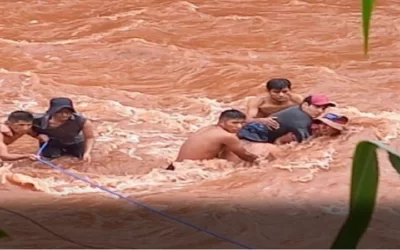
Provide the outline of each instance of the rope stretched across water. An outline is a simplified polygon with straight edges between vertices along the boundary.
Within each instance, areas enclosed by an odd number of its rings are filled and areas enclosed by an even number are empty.
[[[205,233],[240,247],[246,249],[253,249],[253,248],[225,237],[213,232],[199,227],[195,225],[185,221],[177,217],[169,215],[152,207],[141,202],[118,193],[107,188],[103,186],[97,184],[91,181],[84,177],[78,175],[62,167],[56,165],[46,160],[41,158],[41,154],[45,148],[48,144],[48,142],[44,142],[37,153],[38,161],[48,166],[74,178],[82,181],[105,192],[118,197],[132,204],[136,205],[156,214],[174,221]]]

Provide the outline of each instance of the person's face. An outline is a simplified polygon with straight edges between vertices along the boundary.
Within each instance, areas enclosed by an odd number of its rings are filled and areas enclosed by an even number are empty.
[[[290,99],[289,97],[290,89],[286,87],[287,88],[279,89],[273,89],[269,90],[269,95],[270,93],[271,99],[272,99],[278,102],[285,102],[289,100]]]
[[[312,105],[314,104],[303,103],[302,106],[303,111],[307,113],[310,117],[315,118],[319,117],[325,110],[328,106],[326,105],[322,106]]]
[[[338,134],[339,132],[338,130],[331,127],[323,123],[319,123],[321,124],[318,124],[318,134],[321,136],[333,136]]]
[[[16,122],[7,122],[7,124],[12,131],[17,134],[25,134],[29,132],[32,127],[32,121],[28,122],[29,121],[18,121]]]
[[[62,109],[56,113],[54,114],[54,118],[57,120],[62,121],[66,121],[71,117],[73,113],[71,109],[65,108]]]
[[[222,124],[223,128],[227,131],[231,133],[235,133],[239,132],[240,129],[244,126],[245,122],[245,120],[243,119],[231,119],[224,121]]]

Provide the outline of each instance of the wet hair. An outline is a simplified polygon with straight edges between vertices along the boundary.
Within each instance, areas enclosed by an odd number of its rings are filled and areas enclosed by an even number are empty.
[[[291,84],[290,80],[289,80],[285,78],[272,78],[274,79],[270,79],[266,84],[266,87],[268,91],[275,89],[277,90],[281,90],[285,88],[291,89]]]
[[[242,112],[238,110],[234,109],[230,109],[222,112],[221,113],[219,117],[219,120],[227,120],[242,119],[246,119],[246,115]]]
[[[7,120],[8,121],[12,123],[18,122],[21,121],[28,122],[32,122],[34,118],[32,114],[30,112],[24,111],[15,111],[11,113],[10,113]]]
[[[302,102],[303,103],[307,103],[309,105],[313,104],[312,103],[312,96],[310,95],[306,97],[305,97]]]

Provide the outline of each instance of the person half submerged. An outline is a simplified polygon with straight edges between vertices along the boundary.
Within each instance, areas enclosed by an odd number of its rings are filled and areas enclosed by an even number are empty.
[[[24,111],[15,111],[10,113],[7,119],[3,125],[2,123],[0,134],[0,159],[6,161],[12,161],[24,159],[38,160],[35,154],[14,154],[8,152],[8,145],[12,144],[17,140],[24,135],[29,134],[31,131],[33,120],[34,119],[32,114],[28,112]]]
[[[342,131],[346,130],[346,126],[349,121],[349,118],[345,116],[334,113],[327,113],[322,116],[317,118],[313,121],[312,130],[312,137],[314,138],[323,136],[334,137],[339,136],[342,132]],[[293,141],[296,141],[296,137],[293,133],[289,133],[279,138],[274,142],[277,144],[282,144],[289,143]]]
[[[248,122],[257,121],[263,123],[273,129],[278,128],[279,125],[270,115],[292,106],[298,105],[302,102],[303,98],[302,96],[298,94],[292,93],[292,83],[288,79],[284,78],[274,78],[269,80],[266,84],[266,88],[267,92],[266,95],[256,97],[249,100],[247,104],[247,109],[246,114]]]
[[[332,102],[324,95],[316,95],[311,95],[305,98],[300,105],[294,106],[273,114],[271,116],[275,117],[279,125],[279,129],[272,129],[260,122],[252,122],[244,126],[238,133],[239,138],[247,141],[269,143],[274,143],[276,139],[289,133],[293,133],[299,143],[311,137],[313,120],[322,114],[326,108],[336,106],[336,104]]]
[[[77,114],[71,99],[62,97],[50,99],[50,106],[47,112],[43,115],[34,119],[33,127],[33,131],[40,141],[40,146],[41,148],[44,142],[48,141],[48,144],[42,152],[42,156],[48,158],[52,159],[67,155],[79,158],[84,160],[90,162],[91,158],[91,153],[94,143],[94,136],[92,122],[80,114]]]
[[[229,149],[232,153],[236,155],[241,159],[248,162],[254,162],[257,158],[257,156],[247,151],[242,145],[236,134],[245,122],[246,118],[245,114],[238,110],[231,109],[221,112],[217,125],[212,125],[202,128],[190,136],[183,144],[180,149],[179,153],[175,162],[181,162],[185,160],[208,160],[218,158],[224,149]],[[167,170],[174,170],[175,168],[172,162],[168,167]]]

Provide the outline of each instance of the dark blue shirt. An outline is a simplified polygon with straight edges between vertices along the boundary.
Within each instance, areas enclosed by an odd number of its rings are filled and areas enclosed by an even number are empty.
[[[311,128],[313,120],[309,115],[300,109],[300,106],[293,106],[278,112],[270,115],[270,117],[277,117],[277,121],[280,126],[278,129],[273,130],[269,128],[268,135],[268,141],[272,143],[278,138],[290,132],[291,132],[295,135],[298,142],[301,142],[307,139],[311,136],[312,132]]]
[[[241,140],[242,139],[255,142],[268,143],[274,143],[276,139],[291,132],[294,134],[298,142],[308,139],[311,135],[312,131],[311,132],[312,118],[308,114],[301,110],[299,106],[293,106],[273,114],[269,117],[275,117],[280,126],[278,129],[271,129],[264,124],[260,122],[251,122],[247,124],[239,131],[238,136]]]
[[[50,127],[49,124],[50,116],[46,114],[35,114],[33,124],[33,131],[39,134],[44,134],[48,136],[50,140],[57,141],[57,142],[65,145],[79,143],[84,141],[84,137],[82,131],[86,118],[78,114],[74,113],[69,120],[68,120],[61,125],[57,127]]]

